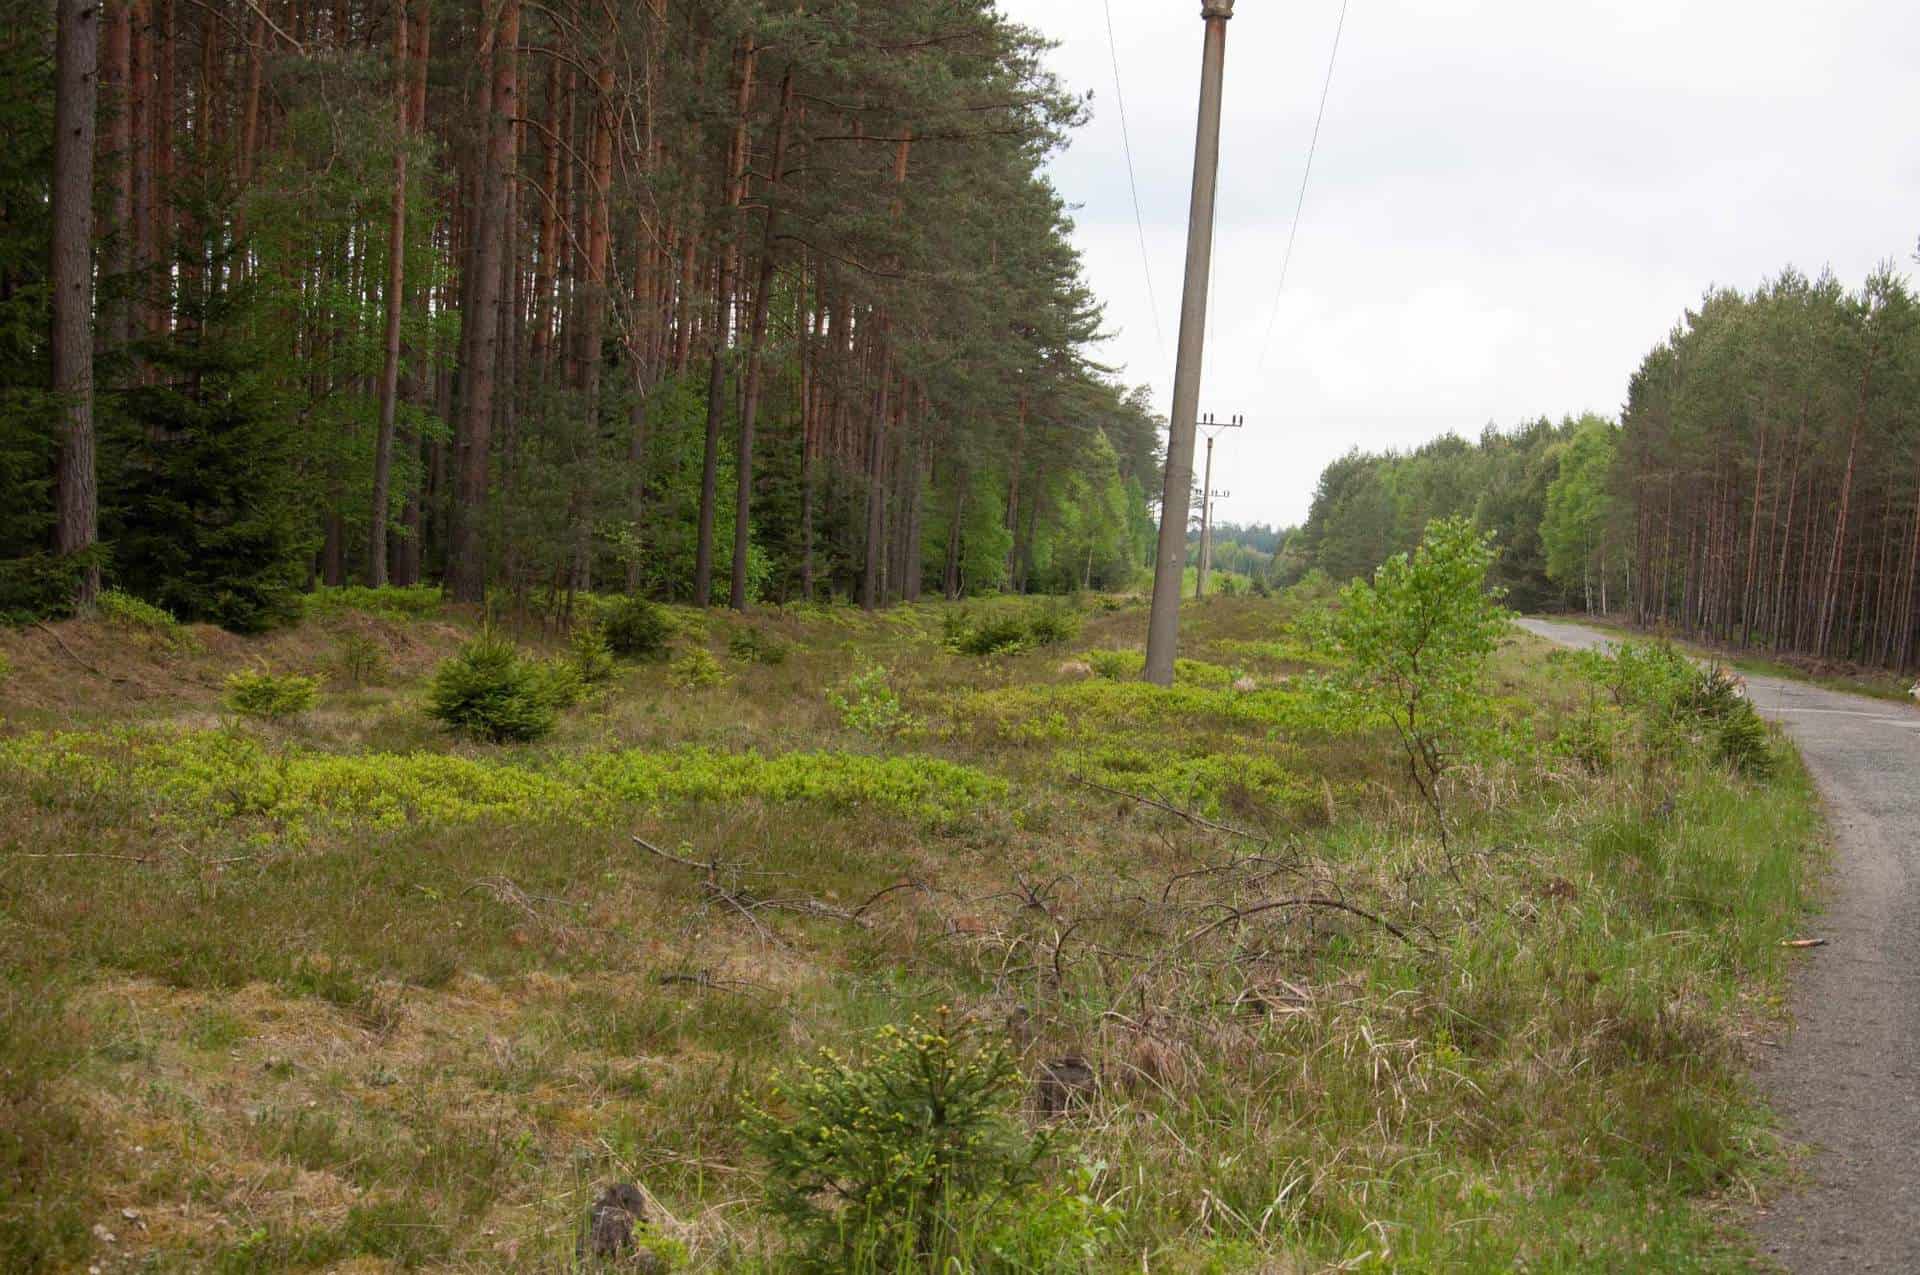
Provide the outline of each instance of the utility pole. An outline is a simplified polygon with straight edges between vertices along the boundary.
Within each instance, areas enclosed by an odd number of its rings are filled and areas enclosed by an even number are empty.
[[[1166,687],[1172,685],[1178,637],[1178,612],[1183,579],[1212,246],[1227,21],[1232,17],[1234,0],[1202,0],[1205,35],[1184,286],[1161,515],[1144,676],[1146,681]]]
[[[1203,521],[1199,564],[1196,583],[1196,598],[1203,596],[1207,577],[1211,570],[1211,504],[1214,499],[1225,499],[1231,497],[1231,491],[1210,489],[1206,493],[1206,499],[1203,505]]]
[[[1220,430],[1244,427],[1244,416],[1236,415],[1227,422],[1217,422],[1210,412],[1205,419],[1198,423],[1200,429],[1206,431],[1206,454],[1202,492],[1202,512],[1199,561],[1196,573],[1196,601],[1204,596],[1207,575],[1211,564],[1211,508],[1214,497],[1226,497],[1229,493],[1213,491],[1211,484],[1211,474],[1214,444]]]

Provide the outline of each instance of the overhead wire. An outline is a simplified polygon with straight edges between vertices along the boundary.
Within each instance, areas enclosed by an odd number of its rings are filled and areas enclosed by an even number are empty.
[[[1264,369],[1272,347],[1272,340],[1277,321],[1280,303],[1293,253],[1334,72],[1350,0],[1342,0],[1341,7],[1324,80],[1314,127],[1274,299],[1267,330],[1262,343],[1262,352],[1259,367]]]
[[[1131,147],[1113,17],[1111,0],[1103,0],[1114,80],[1116,101],[1121,128],[1137,235],[1150,308],[1156,333],[1156,347],[1160,355],[1164,376],[1167,350],[1151,271],[1150,260],[1144,229],[1144,223]]]

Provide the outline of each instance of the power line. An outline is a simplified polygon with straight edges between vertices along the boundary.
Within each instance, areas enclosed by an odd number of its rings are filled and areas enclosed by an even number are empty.
[[[1343,0],[1330,55],[1308,154],[1274,300],[1259,366],[1263,369],[1270,354],[1273,334],[1277,321],[1279,306],[1293,252],[1318,142],[1350,0]]]
[[[1105,14],[1114,79],[1116,100],[1121,127],[1137,234],[1148,295],[1156,333],[1157,347],[1164,367],[1166,356],[1166,347],[1150,267],[1150,258],[1144,233],[1144,224],[1131,150],[1118,55],[1110,0],[1104,0]]]

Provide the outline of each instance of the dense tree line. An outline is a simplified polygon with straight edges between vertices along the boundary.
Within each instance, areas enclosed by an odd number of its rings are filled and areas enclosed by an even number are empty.
[[[1886,265],[1851,292],[1829,274],[1813,280],[1789,269],[1750,293],[1715,290],[1647,357],[1632,380],[1613,473],[1612,537],[1633,547],[1627,579],[1636,616],[1730,643],[1894,667],[1912,666],[1920,639],[1920,317],[1907,282]]]
[[[532,6],[517,0],[58,0],[0,0],[0,477],[17,496],[0,509],[0,610],[55,611],[105,576],[190,616],[250,627],[273,621],[307,583],[444,581],[457,599],[625,587],[702,601],[846,594],[870,606],[922,592],[1128,584],[1151,552],[1147,505],[1160,468],[1154,415],[1087,358],[1100,315],[1081,279],[1065,207],[1038,171],[1084,111],[1039,65],[1044,45],[983,0],[792,0]]]
[[[1493,574],[1519,608],[1575,606],[1730,644],[1901,669],[1920,663],[1920,310],[1907,282],[1887,265],[1851,291],[1828,273],[1815,279],[1789,269],[1750,292],[1714,289],[1650,352],[1632,378],[1619,424],[1593,417],[1483,433],[1477,445],[1451,435],[1409,453],[1350,453],[1324,471],[1299,540],[1305,563],[1340,579],[1369,573],[1390,555],[1411,547],[1431,518],[1463,513],[1496,534],[1500,554]]]
[[[1551,574],[1542,533],[1550,492],[1568,444],[1593,418],[1568,419],[1556,424],[1543,418],[1508,432],[1488,427],[1474,443],[1452,433],[1409,452],[1350,452],[1323,470],[1306,520],[1295,537],[1282,545],[1281,558],[1293,571],[1319,569],[1338,581],[1367,575],[1393,555],[1416,547],[1430,521],[1462,515],[1495,536],[1496,556],[1488,578],[1505,591],[1510,605],[1524,610],[1560,605],[1567,587]]]

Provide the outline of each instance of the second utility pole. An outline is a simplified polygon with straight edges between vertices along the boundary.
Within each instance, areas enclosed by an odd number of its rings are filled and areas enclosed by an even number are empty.
[[[1199,427],[1206,430],[1206,457],[1202,487],[1202,509],[1198,564],[1196,574],[1196,600],[1204,597],[1207,577],[1211,563],[1211,509],[1214,499],[1226,493],[1215,493],[1211,485],[1211,475],[1214,444],[1221,429],[1243,427],[1244,418],[1236,414],[1228,423],[1216,422],[1210,413]]]
[[[1202,14],[1206,27],[1183,297],[1162,504],[1144,675],[1147,681],[1164,686],[1172,685],[1178,637],[1178,613],[1184,573],[1194,451],[1206,317],[1218,159],[1226,28],[1233,11],[1233,0],[1204,0]]]

